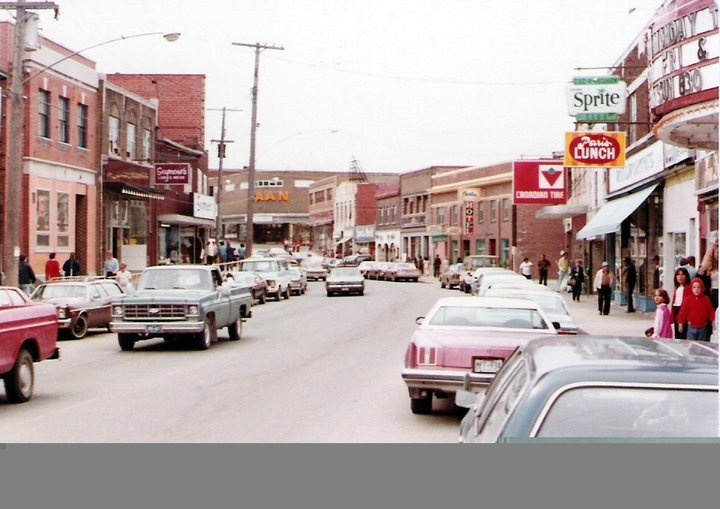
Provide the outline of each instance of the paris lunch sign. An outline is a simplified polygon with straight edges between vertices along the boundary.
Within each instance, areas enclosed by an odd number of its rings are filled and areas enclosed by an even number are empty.
[[[513,204],[518,205],[525,204],[558,205],[567,203],[566,174],[565,168],[562,160],[519,160],[513,162]]]

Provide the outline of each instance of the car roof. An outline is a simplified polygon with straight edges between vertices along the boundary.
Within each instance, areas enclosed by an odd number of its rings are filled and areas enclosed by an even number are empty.
[[[495,307],[508,308],[525,309],[529,308],[536,309],[540,309],[538,304],[531,300],[514,298],[492,297],[479,297],[462,296],[458,297],[444,297],[437,300],[434,306],[469,307]]]
[[[714,374],[714,384],[718,384],[718,345],[714,343],[682,340],[656,340],[645,338],[610,336],[562,336],[562,340],[535,339],[519,349],[527,359],[533,378],[541,378],[548,373],[562,371],[575,372],[574,376],[582,380],[595,379],[629,379],[637,380],[644,377],[658,379],[657,373],[666,373],[668,381],[672,381],[673,375],[691,372],[699,375],[703,373]]]

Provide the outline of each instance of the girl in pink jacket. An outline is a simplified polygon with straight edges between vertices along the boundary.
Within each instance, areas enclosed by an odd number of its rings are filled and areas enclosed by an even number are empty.
[[[654,292],[654,301],[656,305],[656,310],[652,337],[655,338],[672,339],[674,336],[672,312],[668,305],[670,300],[667,291],[663,289],[656,289]]]

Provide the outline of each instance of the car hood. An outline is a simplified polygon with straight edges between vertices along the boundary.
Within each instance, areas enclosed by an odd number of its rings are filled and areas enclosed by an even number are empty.
[[[419,347],[435,346],[441,348],[438,357],[438,365],[446,367],[471,369],[473,357],[483,356],[500,358],[507,360],[510,356],[519,346],[523,346],[532,339],[557,334],[554,330],[545,332],[537,330],[524,331],[515,331],[499,328],[468,328],[464,329],[453,327],[446,330],[416,330],[412,337],[412,343]]]
[[[72,305],[80,303],[86,302],[86,299],[82,298],[70,298],[64,297],[66,298],[55,298],[43,299],[37,302],[49,303],[58,306]]]
[[[204,298],[212,297],[214,292],[203,290],[173,289],[171,290],[142,290],[134,292],[132,295],[126,295],[118,298],[117,300],[127,304],[169,303],[177,303],[196,302]],[[238,292],[245,292],[249,290],[245,287],[232,287],[233,293]]]

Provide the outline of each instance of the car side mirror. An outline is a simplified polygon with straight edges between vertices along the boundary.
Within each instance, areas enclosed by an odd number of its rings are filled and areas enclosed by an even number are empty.
[[[561,324],[558,322],[552,322],[553,327],[557,330],[559,330],[561,328]]]
[[[415,319],[416,324],[421,325],[424,321],[425,317],[423,316],[420,316]]]

